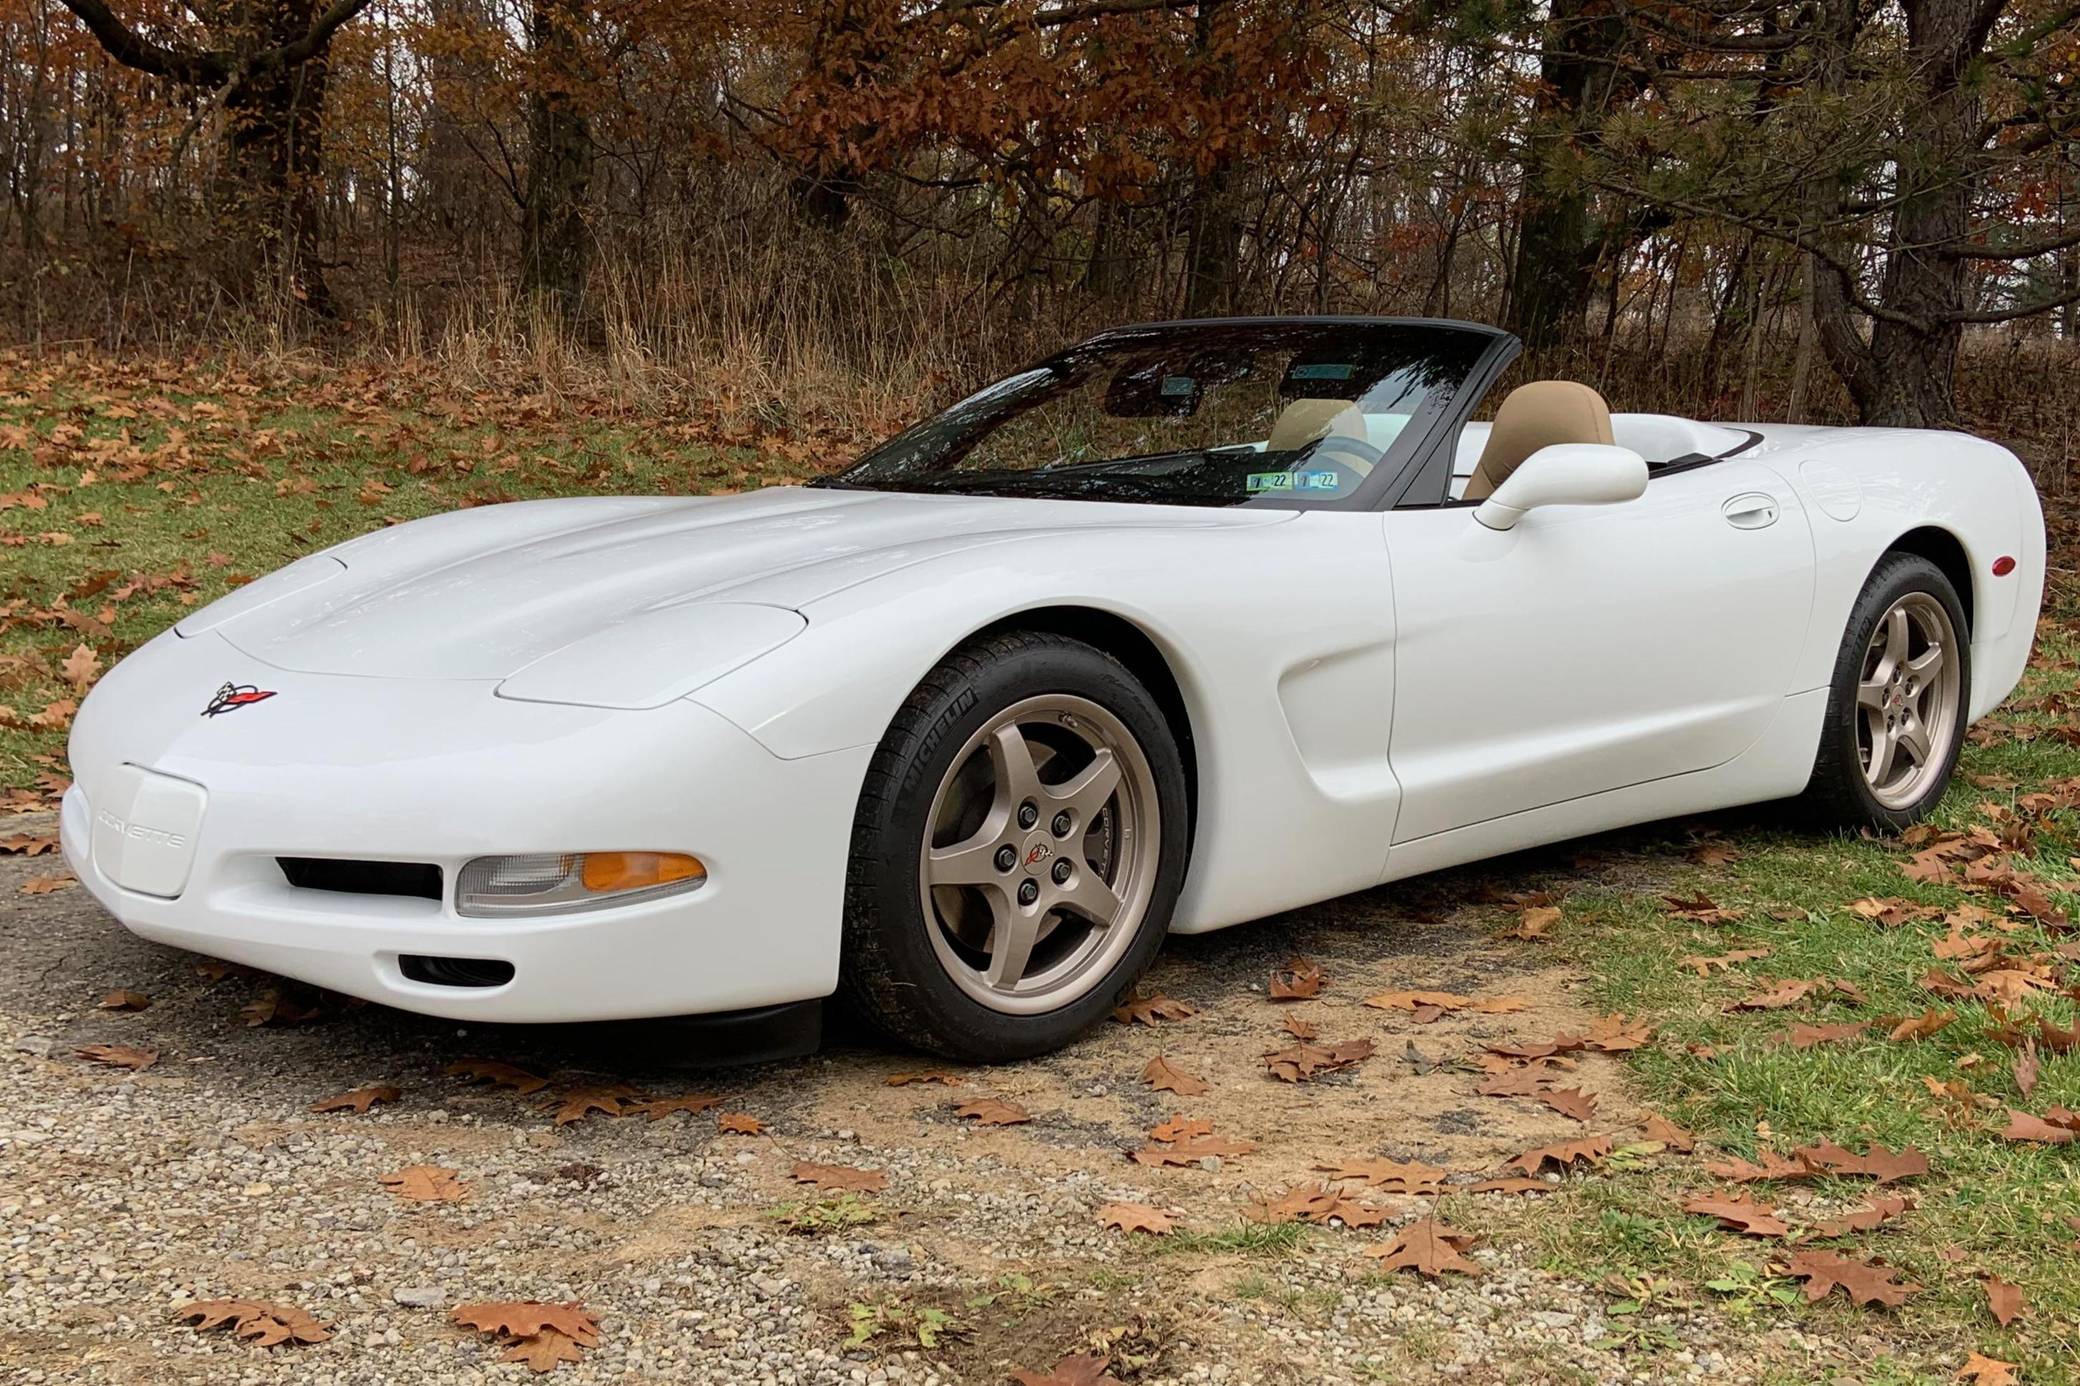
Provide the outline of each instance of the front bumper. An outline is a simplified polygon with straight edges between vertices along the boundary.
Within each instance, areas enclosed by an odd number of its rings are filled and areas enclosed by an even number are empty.
[[[685,700],[640,712],[497,700],[486,683],[299,674],[264,667],[212,634],[186,639],[167,634],[110,671],[78,714],[70,753],[76,781],[61,807],[61,845],[77,878],[120,922],[141,936],[412,1011],[459,1019],[512,1022],[585,1021],[732,1011],[824,997],[836,987],[844,874],[854,810],[871,746],[783,761],[719,715]],[[464,862],[482,855],[589,850],[690,851],[708,864],[707,884],[687,894],[616,908],[519,920],[462,918],[454,909],[455,880]],[[97,791],[112,796],[137,775],[127,765],[200,788],[203,798],[185,878],[171,898],[119,886],[96,860]],[[296,888],[277,863],[284,856],[434,864],[442,871],[440,900]],[[404,956],[492,959],[512,965],[512,980],[489,988],[444,985],[405,976]],[[272,689],[276,696],[217,718],[198,716],[211,691],[228,678]],[[104,850],[114,814],[102,814]]]

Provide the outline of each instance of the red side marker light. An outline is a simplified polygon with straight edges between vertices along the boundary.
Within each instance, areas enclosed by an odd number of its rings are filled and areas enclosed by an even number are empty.
[[[1996,576],[2006,576],[2016,568],[2016,562],[2013,557],[2004,555],[1996,559],[1992,565],[1992,573]]]

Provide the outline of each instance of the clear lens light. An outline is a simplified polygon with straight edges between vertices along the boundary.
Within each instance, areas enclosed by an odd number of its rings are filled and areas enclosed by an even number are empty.
[[[543,853],[478,858],[467,863],[460,873],[457,890],[457,913],[472,917],[508,917],[564,913],[618,906],[686,892],[703,885],[708,875],[700,859],[683,853],[629,852]]]

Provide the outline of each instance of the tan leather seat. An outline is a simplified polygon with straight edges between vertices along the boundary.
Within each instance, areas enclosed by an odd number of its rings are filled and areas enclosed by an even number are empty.
[[[1325,437],[1333,435],[1369,441],[1365,418],[1353,402],[1337,399],[1301,398],[1287,404],[1274,424],[1266,444],[1267,452],[1296,451]]]
[[[1575,381],[1545,380],[1526,383],[1512,391],[1500,406],[1479,461],[1465,487],[1462,500],[1485,500],[1528,457],[1545,446],[1573,443],[1614,444],[1609,405],[1595,389]]]

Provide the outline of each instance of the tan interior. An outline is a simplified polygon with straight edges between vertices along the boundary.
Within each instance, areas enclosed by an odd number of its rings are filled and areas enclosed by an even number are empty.
[[[1323,438],[1333,435],[1366,440],[1368,435],[1364,416],[1353,402],[1337,399],[1302,398],[1293,400],[1285,406],[1273,426],[1266,445],[1268,452],[1295,451]]]
[[[1467,481],[1462,499],[1484,500],[1533,453],[1546,446],[1571,443],[1614,444],[1610,411],[1603,397],[1591,387],[1574,381],[1545,380],[1526,383],[1512,391],[1501,404],[1476,468]]]

